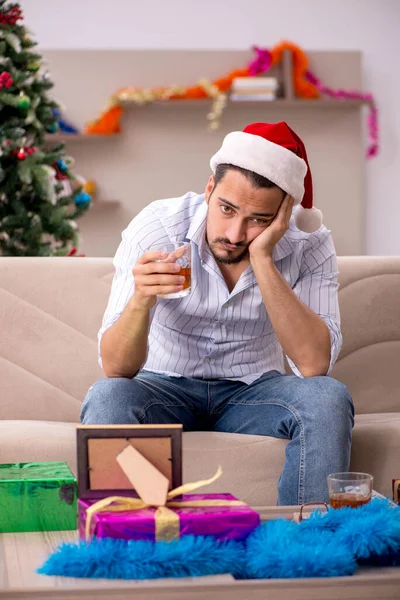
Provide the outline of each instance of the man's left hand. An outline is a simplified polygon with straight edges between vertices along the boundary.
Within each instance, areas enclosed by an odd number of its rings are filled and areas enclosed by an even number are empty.
[[[252,241],[249,247],[250,259],[261,257],[271,257],[273,249],[286,232],[288,229],[294,203],[293,197],[286,195],[282,202],[278,211],[272,223],[259,235]]]

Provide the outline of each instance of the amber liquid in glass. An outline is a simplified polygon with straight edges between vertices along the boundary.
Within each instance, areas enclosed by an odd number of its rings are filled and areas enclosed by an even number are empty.
[[[371,500],[371,497],[360,494],[342,493],[334,494],[330,497],[330,506],[335,509],[339,509],[345,507],[357,508],[366,504]]]
[[[179,272],[178,274],[185,277],[185,279],[183,283],[182,282],[183,287],[183,291],[184,290],[188,289],[191,285],[191,267],[182,267]]]

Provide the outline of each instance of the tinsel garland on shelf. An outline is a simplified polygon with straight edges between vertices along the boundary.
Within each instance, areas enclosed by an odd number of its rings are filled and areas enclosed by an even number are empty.
[[[261,74],[265,75],[271,68],[281,63],[285,51],[289,51],[292,55],[293,67],[293,84],[295,96],[300,99],[319,99],[323,94],[339,101],[351,99],[364,102],[369,106],[368,126],[369,144],[367,150],[367,157],[373,157],[378,153],[379,145],[378,113],[373,94],[360,92],[353,90],[335,90],[324,85],[309,69],[309,61],[305,52],[296,44],[283,40],[270,50],[254,46],[255,57],[246,67],[233,70],[221,78],[211,81],[206,78],[200,79],[197,85],[187,87],[174,84],[166,87],[143,88],[135,87],[126,87],[119,90],[109,98],[106,108],[98,119],[88,123],[85,129],[86,134],[95,134],[112,135],[121,131],[120,120],[124,111],[124,107],[130,104],[143,105],[154,102],[212,99],[212,108],[207,115],[210,130],[217,129],[228,100],[228,96],[235,78],[240,77],[256,76]]]

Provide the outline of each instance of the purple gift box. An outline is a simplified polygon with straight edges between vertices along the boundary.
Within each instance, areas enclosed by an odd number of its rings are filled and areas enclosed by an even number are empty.
[[[238,500],[233,496],[228,494],[186,494],[174,499],[174,502],[226,500],[227,506],[184,507],[171,509],[179,516],[180,528],[180,535],[193,535],[197,536],[210,535],[220,540],[243,540],[260,524],[260,518],[258,513],[245,504],[233,506],[229,506],[229,502]],[[155,518],[156,508],[143,508],[138,510],[129,510],[122,512],[115,512],[107,511],[96,513],[92,518],[90,530],[90,537],[95,536],[101,538],[109,537],[129,540],[130,539],[156,541],[156,531]],[[86,509],[93,504],[95,500],[78,499],[79,533],[81,539],[85,540],[86,514]]]

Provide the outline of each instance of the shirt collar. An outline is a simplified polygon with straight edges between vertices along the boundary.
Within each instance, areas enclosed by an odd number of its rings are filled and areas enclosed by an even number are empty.
[[[197,210],[192,220],[186,236],[189,240],[193,242],[198,246],[200,254],[203,252],[205,243],[206,225],[206,221],[208,210],[208,205],[204,198],[204,201]],[[292,239],[290,228],[287,233],[279,241],[273,249],[273,261],[281,260],[292,253],[294,250],[294,245]]]
[[[294,215],[292,215],[290,221],[288,230],[286,232],[276,245],[273,251],[273,261],[281,260],[296,251],[299,246],[299,244],[304,238],[304,234],[298,230],[294,223]]]
[[[206,234],[206,221],[208,210],[208,205],[204,199],[204,201],[197,210],[192,220],[186,236],[188,240],[194,242],[198,247],[201,254],[204,249],[205,240]]]
[[[293,243],[290,243],[290,240],[284,235],[275,246],[273,250],[273,254],[272,255],[274,262],[281,260],[292,253],[294,249]]]

